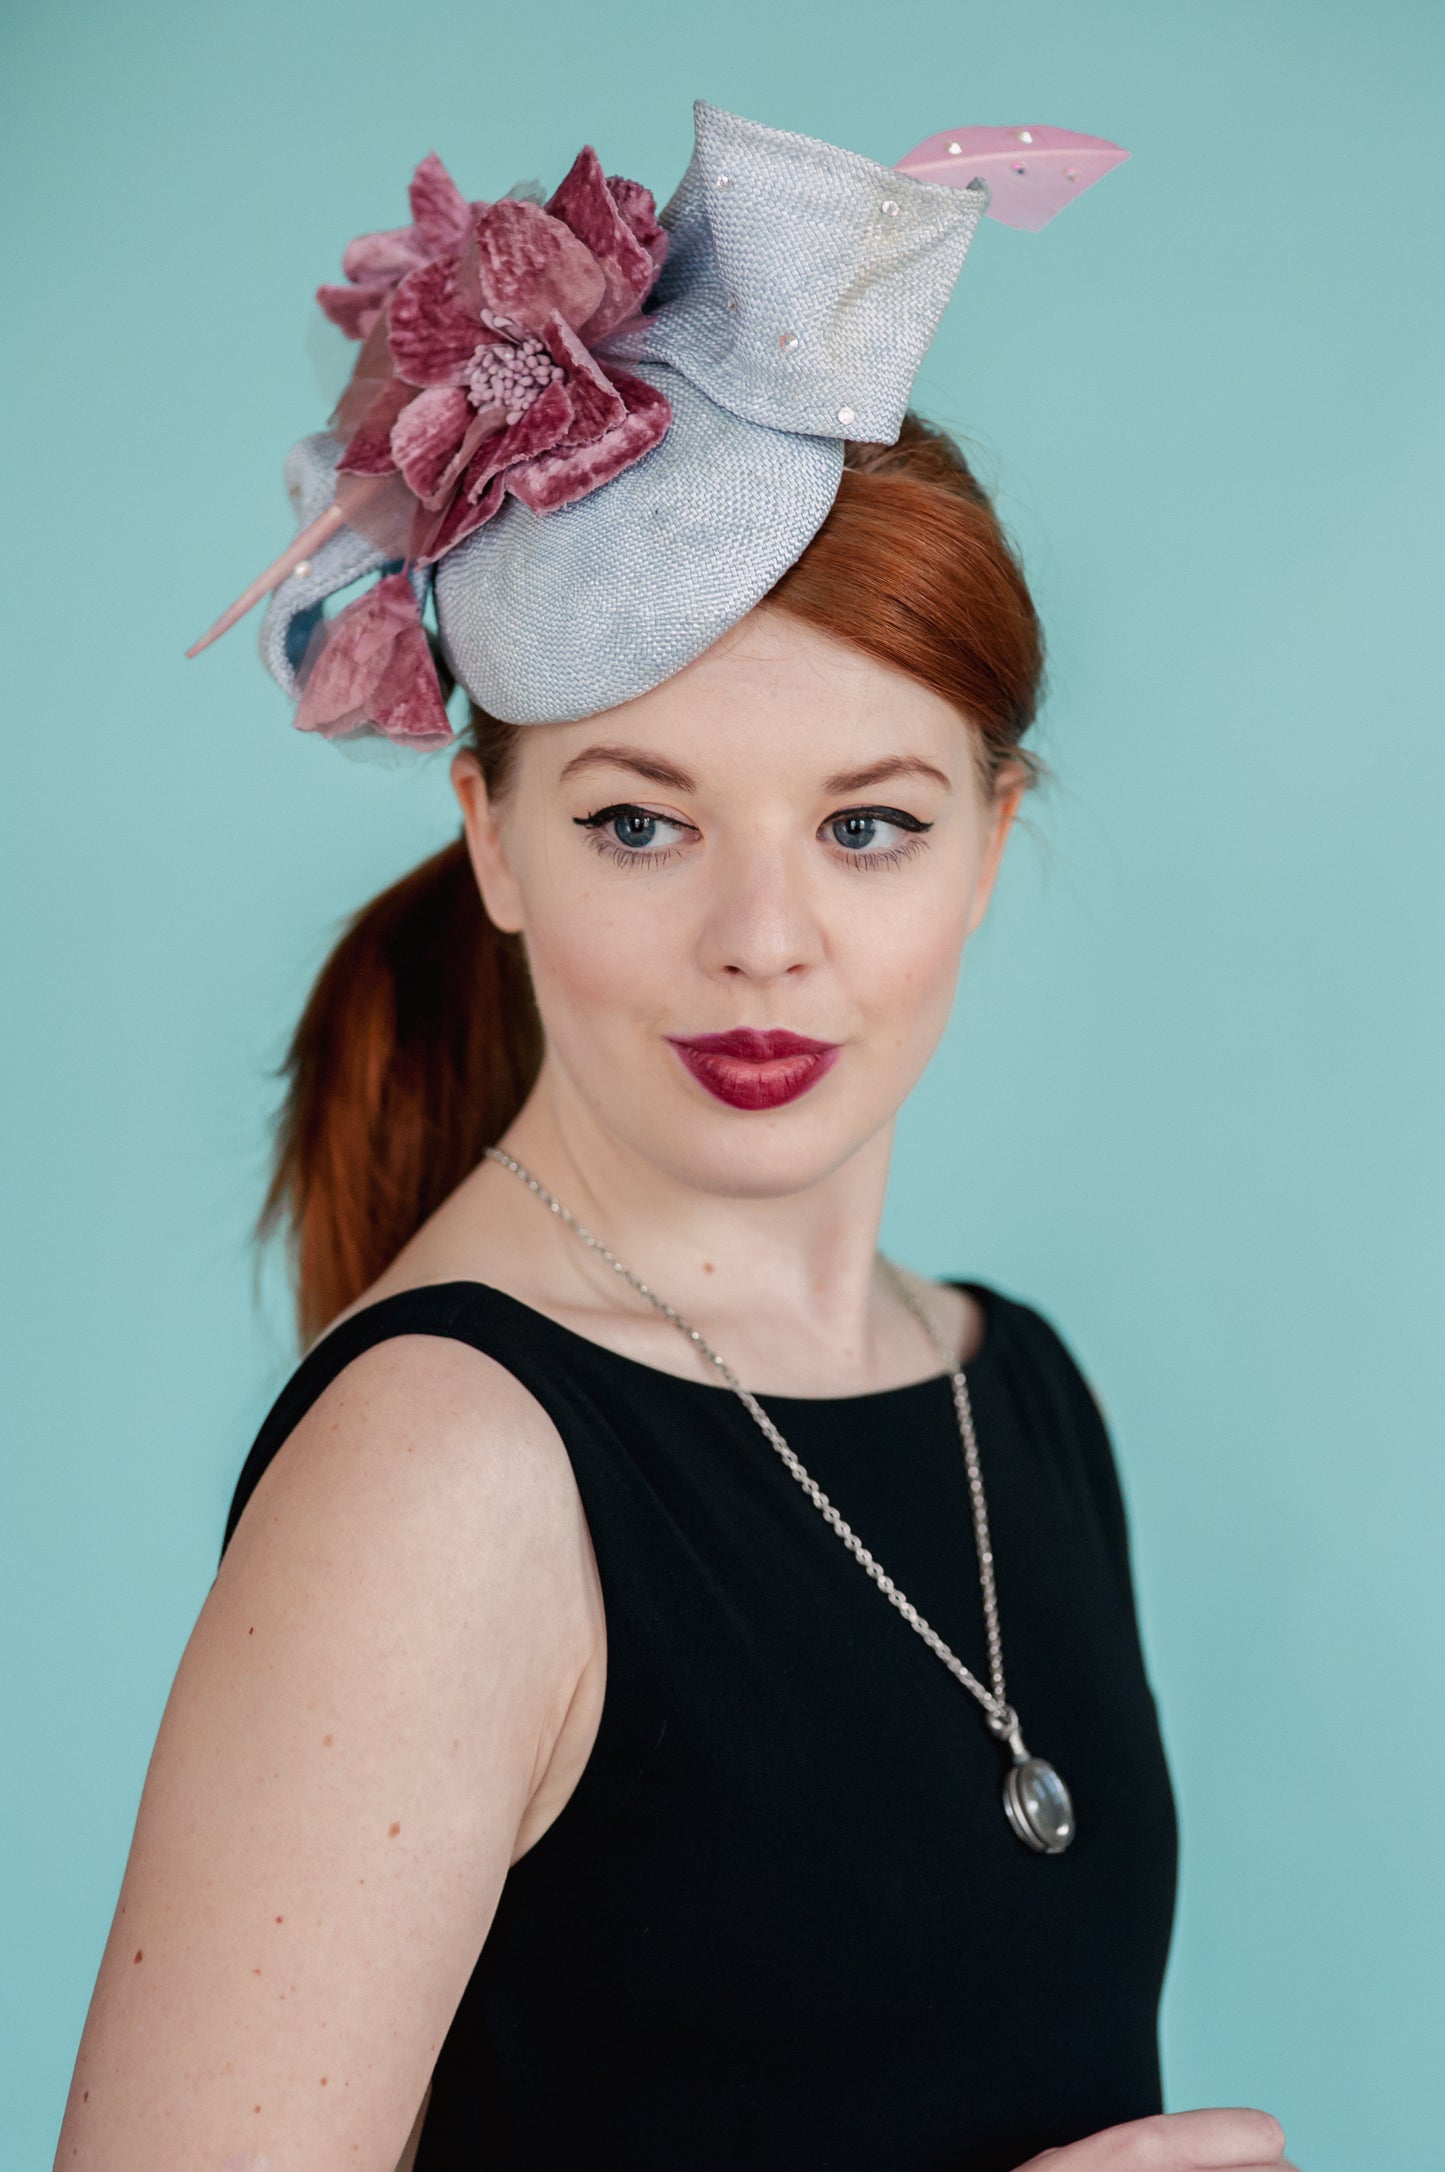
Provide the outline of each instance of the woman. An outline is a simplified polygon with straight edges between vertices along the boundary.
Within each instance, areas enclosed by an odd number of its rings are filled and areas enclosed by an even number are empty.
[[[882,1261],[877,1244],[895,1116],[937,1043],[1034,761],[1020,744],[1039,699],[1041,639],[1021,571],[956,445],[909,414],[876,441],[846,440],[825,510],[762,593],[686,620],[692,653],[629,695],[539,721],[482,707],[486,663],[465,666],[471,721],[451,765],[462,837],[360,914],[320,977],[296,1036],[266,1225],[290,1222],[306,1354],[265,1421],[236,1487],[220,1565],[167,1704],[56,2160],[73,2168],[494,2166],[1112,2168],[1280,2165],[1284,2137],[1262,2111],[1162,2112],[1155,2025],[1175,1894],[1175,1814],[1134,1611],[1124,1510],[1102,1416],[1061,1340],[1040,1313],[983,1282],[935,1283]],[[329,688],[313,654],[302,699],[353,723],[360,640]],[[596,620],[533,630],[594,657],[597,686],[617,691]],[[463,610],[438,577],[441,650],[465,651]],[[374,677],[362,704],[372,725],[394,696]],[[516,546],[552,550],[553,513]]]

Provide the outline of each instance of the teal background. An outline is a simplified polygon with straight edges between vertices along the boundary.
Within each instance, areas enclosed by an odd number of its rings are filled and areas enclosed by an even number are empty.
[[[355,232],[401,222],[410,167],[434,147],[473,197],[560,175],[583,140],[666,197],[688,159],[693,96],[890,161],[935,129],[976,121],[1061,123],[1124,142],[1133,159],[1037,237],[985,223],[915,392],[921,409],[965,432],[1023,550],[1052,638],[1052,695],[1038,743],[1057,774],[1015,840],[945,1045],[904,1114],[884,1242],[919,1268],[991,1279],[1054,1317],[1108,1406],[1131,1515],[1143,1630],[1181,1806],[1183,1883],[1162,2025],[1169,2107],[1255,2102],[1277,2113],[1306,2172],[1437,2172],[1444,2161],[1440,1665],[1442,921],[1440,101],[1445,19],[1437,5],[1047,0],[985,12],[943,0],[835,7],[738,0],[725,9],[347,5],[69,5],[9,11],[3,39],[5,834],[5,1647],[11,1666],[4,1856],[11,1970],[0,2160],[47,2167],[156,1729],[179,1655],[214,1573],[226,1506],[250,1438],[294,1359],[276,1262],[253,1289],[249,1247],[283,1042],[340,919],[452,831],[444,755],[402,773],[363,766],[300,734],[253,652],[257,618],[192,663],[181,652],[291,534],[280,461],[324,417],[334,364],[309,298]]]

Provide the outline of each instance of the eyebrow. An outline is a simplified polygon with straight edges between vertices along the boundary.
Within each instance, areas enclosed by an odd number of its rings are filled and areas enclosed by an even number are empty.
[[[829,794],[862,790],[898,777],[919,777],[936,783],[946,791],[952,790],[948,777],[934,765],[916,756],[893,756],[855,770],[836,773],[825,780],[824,788]]]
[[[581,751],[566,763],[560,773],[559,783],[594,766],[611,766],[628,769],[655,782],[688,794],[696,792],[696,782],[689,773],[644,750],[619,744],[596,744]]]
[[[630,770],[654,782],[688,795],[697,793],[698,783],[690,773],[645,750],[621,744],[604,743],[588,747],[570,759],[560,772],[559,783],[594,766],[611,766]],[[950,779],[934,765],[916,756],[891,756],[861,767],[836,773],[823,780],[823,790],[829,794],[859,791],[899,777],[917,777],[931,781],[950,792]]]

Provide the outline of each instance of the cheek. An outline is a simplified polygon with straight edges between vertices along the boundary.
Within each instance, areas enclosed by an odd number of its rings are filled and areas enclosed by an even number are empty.
[[[591,1032],[602,1035],[648,1007],[648,992],[666,985],[671,954],[667,939],[669,915],[656,911],[640,911],[606,892],[583,888],[562,902],[553,892],[549,910],[528,913],[526,938],[530,965],[543,1017],[559,1022],[585,1020]],[[628,873],[622,879],[645,884],[648,877]]]
[[[900,910],[880,909],[855,921],[850,937],[848,974],[857,996],[877,1020],[895,1022],[901,1039],[938,1029],[951,1004],[966,936],[967,906],[950,891],[940,893],[923,908],[916,897],[900,901]],[[888,875],[857,877],[860,883],[889,881]]]

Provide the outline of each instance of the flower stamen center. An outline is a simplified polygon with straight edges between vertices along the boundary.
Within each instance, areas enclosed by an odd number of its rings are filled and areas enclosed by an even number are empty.
[[[464,382],[472,403],[479,411],[492,405],[503,409],[508,426],[515,425],[547,386],[564,377],[564,371],[552,359],[543,341],[532,335],[522,335],[515,339],[481,342],[474,352]]]

